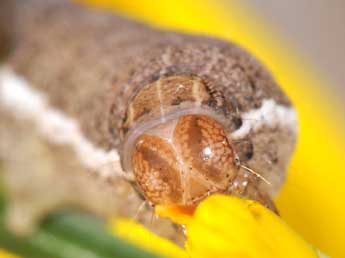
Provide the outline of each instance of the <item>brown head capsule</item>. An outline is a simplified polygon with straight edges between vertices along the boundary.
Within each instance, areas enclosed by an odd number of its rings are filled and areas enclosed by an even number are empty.
[[[137,142],[132,155],[133,171],[135,175],[137,182],[148,200],[154,204],[169,203],[181,203],[183,198],[182,177],[180,170],[181,167],[178,161],[174,150],[167,141],[159,137],[145,134],[140,137]]]
[[[236,176],[238,169],[235,163],[235,155],[233,149],[228,140],[223,127],[215,120],[205,115],[187,115],[179,118],[173,136],[173,142],[177,152],[183,165],[185,176],[188,182],[186,183],[188,192],[186,195],[186,202],[194,202],[199,200],[211,193],[216,192],[225,192],[231,179]]]
[[[128,107],[126,118],[123,125],[124,142],[121,159],[125,170],[133,173],[140,192],[153,205],[171,205],[194,206],[207,196],[214,193],[226,193],[257,200],[274,210],[269,196],[256,187],[257,181],[242,171],[234,145],[229,137],[228,120],[224,114],[214,109],[214,102],[212,93],[201,79],[195,76],[170,76],[145,86],[134,96]]]
[[[176,123],[170,124],[169,122],[164,126],[174,126],[170,138],[165,138],[150,134],[150,132],[139,137],[135,144],[132,156],[132,161],[133,171],[137,181],[146,198],[153,204],[165,204],[194,205],[209,194],[217,192],[225,192],[229,186],[229,182],[236,176],[238,169],[234,161],[234,153],[232,148],[221,125],[213,119],[205,115],[186,115],[179,118]]]

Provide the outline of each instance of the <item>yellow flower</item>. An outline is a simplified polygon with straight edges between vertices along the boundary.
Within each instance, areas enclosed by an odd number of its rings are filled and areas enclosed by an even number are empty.
[[[304,258],[314,258],[318,257],[316,251],[275,214],[258,203],[250,200],[245,200],[230,196],[214,195],[208,198],[199,205],[194,214],[189,216],[183,213],[176,212],[171,206],[164,210],[164,207],[160,207],[156,210],[160,215],[167,216],[176,222],[182,222],[186,223],[187,238],[186,245],[186,253],[166,240],[158,237],[154,235],[140,225],[128,220],[121,220],[111,224],[116,234],[139,245],[146,249],[162,254],[167,257],[176,257],[209,258],[213,257],[222,258],[274,258],[278,257],[283,258],[297,257]]]
[[[198,207],[194,217],[188,225],[187,230],[188,234],[187,245],[187,249],[192,257],[207,258],[214,257],[261,258],[278,257],[285,258],[296,257],[307,258],[318,257],[313,250],[305,241],[286,225],[282,220],[269,210],[254,201],[246,200],[242,200],[234,197],[224,196],[212,196]]]
[[[188,257],[185,251],[172,243],[166,239],[157,236],[148,230],[143,226],[129,219],[121,219],[117,220],[112,218],[109,223],[111,230],[117,235],[135,244],[140,246],[144,249],[163,255],[164,257],[177,258],[186,258]]]
[[[19,258],[18,256],[7,251],[2,249],[0,249],[0,258]]]

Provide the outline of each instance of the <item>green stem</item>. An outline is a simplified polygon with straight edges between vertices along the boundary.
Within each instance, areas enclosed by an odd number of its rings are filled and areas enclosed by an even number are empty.
[[[103,253],[109,257],[118,257],[129,258],[133,257],[138,258],[157,258],[159,257],[131,245],[122,239],[116,238],[105,230],[104,224],[98,220],[94,219],[87,215],[75,213],[69,213],[67,214],[56,214],[52,217],[50,222],[47,226],[47,228],[50,232],[54,232],[56,235],[60,235],[71,241],[91,247],[99,253]]]

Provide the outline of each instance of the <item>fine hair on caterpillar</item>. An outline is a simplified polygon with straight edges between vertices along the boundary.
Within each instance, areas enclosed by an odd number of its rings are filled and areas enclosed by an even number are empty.
[[[271,185],[271,183],[264,177],[254,170],[248,167],[241,164],[240,163],[240,167],[244,168],[244,169],[253,174],[265,182],[266,184]]]

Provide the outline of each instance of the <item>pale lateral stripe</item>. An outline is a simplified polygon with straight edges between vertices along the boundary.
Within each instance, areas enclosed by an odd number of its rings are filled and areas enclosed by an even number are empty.
[[[106,176],[117,175],[123,175],[119,160],[119,156],[116,150],[108,152],[95,146],[82,134],[77,121],[67,116],[60,111],[50,107],[46,96],[30,87],[26,81],[8,68],[2,68],[0,71],[0,100],[1,105],[18,117],[33,121],[42,135],[51,142],[58,144],[65,144],[71,146],[84,166],[89,169],[97,171],[102,175]],[[296,134],[297,128],[297,116],[294,109],[286,106],[278,105],[273,99],[264,100],[261,107],[242,114],[243,123],[241,127],[230,135],[232,139],[240,139],[246,137],[250,132],[254,132],[265,126],[273,128],[278,126],[289,129]]]
[[[123,176],[123,172],[120,165],[119,156],[116,149],[108,152],[95,146],[84,136],[80,129],[78,122],[60,111],[49,106],[47,97],[43,94],[32,88],[28,84],[24,79],[17,75],[9,68],[0,68],[0,105],[15,116],[21,119],[26,119],[33,122],[36,126],[38,131],[50,142],[60,145],[68,145],[73,149],[82,165],[89,169],[98,173],[102,176]]]
[[[264,127],[274,128],[277,127],[286,128],[290,130],[296,134],[298,129],[297,122],[297,116],[296,112],[293,108],[277,104],[274,100],[270,99],[262,101],[262,106],[257,109],[251,110],[241,115],[242,121],[243,121],[242,126],[231,134],[231,139],[241,139],[247,136],[250,132],[254,132],[259,130]]]

